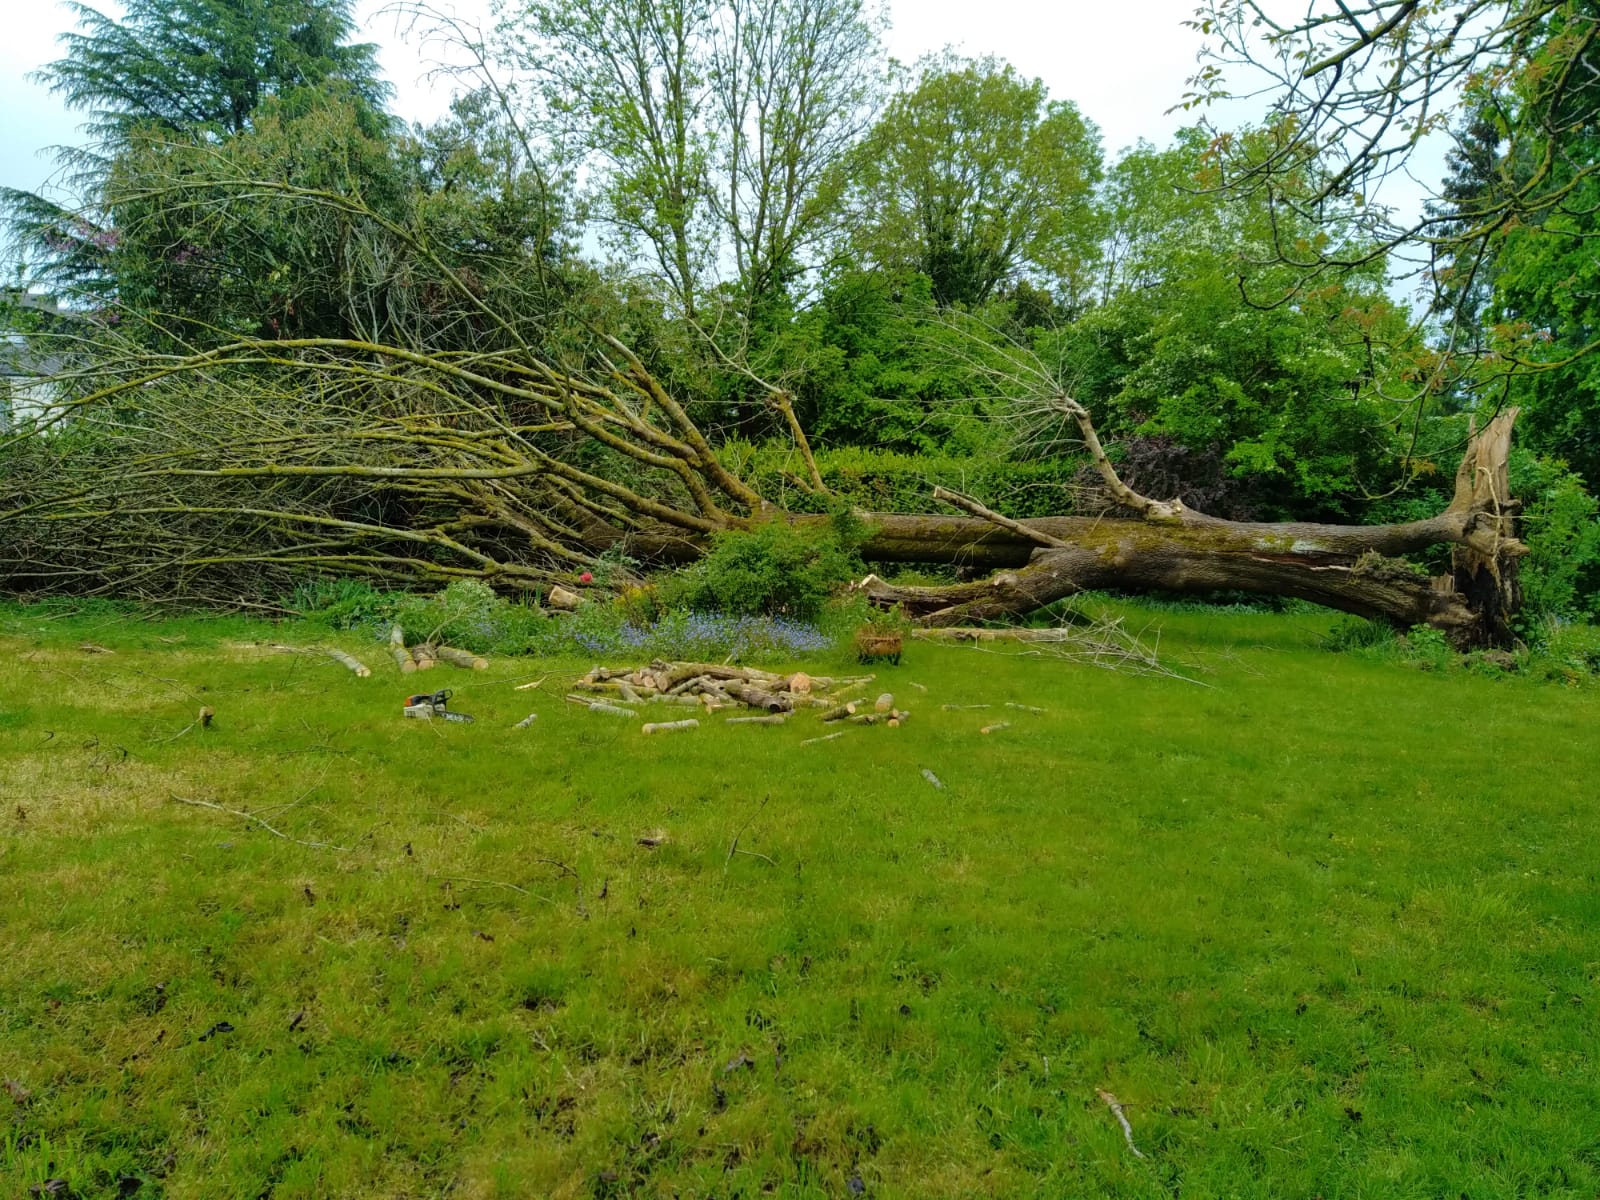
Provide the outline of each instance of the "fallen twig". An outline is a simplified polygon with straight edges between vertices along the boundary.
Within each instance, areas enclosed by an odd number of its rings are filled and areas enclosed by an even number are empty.
[[[844,736],[843,731],[833,733],[813,738],[803,740],[799,745],[806,745],[834,740]]]
[[[922,776],[936,789],[943,790],[945,786],[941,779],[931,769],[923,768],[921,771]]]
[[[1134,1156],[1142,1159],[1146,1157],[1137,1147],[1134,1142],[1131,1126],[1124,1112],[1123,1107],[1114,1095],[1102,1089],[1096,1089],[1097,1095],[1111,1110],[1122,1129],[1127,1145]]]
[[[756,852],[738,850],[738,843],[742,835],[770,801],[771,797],[769,793],[764,797],[755,810],[746,820],[736,833],[731,841],[724,867],[725,874],[735,854],[742,853],[752,857],[760,858],[772,865],[776,865],[770,857]]]
[[[186,805],[206,808],[232,815],[257,824],[279,838],[310,848],[331,850],[348,853],[352,852],[350,848],[327,843],[307,841],[295,838],[277,829],[262,819],[247,812],[232,809],[210,802],[179,797],[174,794],[169,794],[173,801]]]

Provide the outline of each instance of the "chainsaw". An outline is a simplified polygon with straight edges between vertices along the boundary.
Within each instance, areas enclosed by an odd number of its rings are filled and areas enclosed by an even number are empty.
[[[451,689],[442,689],[437,692],[411,695],[406,698],[403,708],[403,715],[408,718],[427,719],[437,718],[462,723],[472,723],[475,719],[468,714],[451,711],[447,708],[448,701],[452,694]]]

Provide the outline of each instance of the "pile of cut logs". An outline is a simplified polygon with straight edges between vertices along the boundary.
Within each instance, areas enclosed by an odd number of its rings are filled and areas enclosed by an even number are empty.
[[[576,682],[566,700],[596,712],[638,716],[632,707],[650,703],[672,704],[692,708],[708,714],[727,709],[759,713],[725,718],[731,724],[782,724],[797,710],[814,710],[821,721],[898,726],[911,715],[894,707],[894,697],[886,693],[873,700],[847,697],[874,681],[875,675],[832,678],[801,673],[777,674],[753,668],[717,664],[655,660],[645,667],[619,669],[596,666]],[[660,728],[693,727],[687,723],[667,723]]]

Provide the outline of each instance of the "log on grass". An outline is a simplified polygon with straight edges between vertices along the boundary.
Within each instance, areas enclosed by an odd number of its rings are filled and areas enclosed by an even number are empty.
[[[521,730],[529,727],[536,721],[538,716],[537,712],[533,712],[513,726],[513,730]]]
[[[594,700],[589,697],[575,694],[569,694],[564,698],[570,703],[581,705],[591,712],[628,717],[632,718],[638,715],[635,711],[604,701]]]
[[[414,646],[411,652],[415,662],[417,670],[425,670],[433,668],[436,664],[436,659],[432,647],[424,643]]]
[[[410,652],[405,645],[403,630],[399,625],[392,625],[389,638],[389,654],[402,674],[414,673],[417,669],[417,665]]]
[[[640,727],[643,734],[694,729],[699,728],[699,720],[692,718],[669,722],[645,723]]]
[[[351,671],[358,677],[363,678],[370,677],[372,671],[366,665],[347,653],[336,648],[330,648],[326,650],[327,655]]]
[[[784,725],[787,720],[787,713],[775,713],[770,715],[756,716],[734,717],[726,718],[725,723],[732,725]]]
[[[463,669],[484,670],[489,666],[487,660],[473,653],[454,647],[440,645],[435,648],[434,653],[437,659],[444,661]]]
[[[772,692],[753,684],[730,680],[723,684],[723,689],[727,695],[751,707],[765,710],[769,713],[791,711],[795,704],[790,697]]]

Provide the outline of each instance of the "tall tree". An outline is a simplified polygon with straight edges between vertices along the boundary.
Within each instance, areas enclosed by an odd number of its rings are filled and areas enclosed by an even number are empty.
[[[878,8],[868,0],[502,0],[500,29],[514,67],[537,79],[552,140],[571,149],[590,182],[591,211],[619,249],[644,255],[680,310],[693,317],[725,266],[733,266],[743,315],[758,313],[808,264],[806,253],[825,227],[830,209],[819,200],[829,170],[858,133],[882,69]]]
[[[345,87],[371,111],[378,112],[389,89],[379,81],[375,45],[347,42],[354,29],[350,0],[126,0],[120,22],[80,2],[69,5],[78,17],[79,31],[63,35],[64,56],[40,70],[39,77],[71,107],[89,113],[88,131],[99,148],[108,150],[125,141],[132,127],[153,126],[170,133],[217,137],[242,132],[266,99],[304,88]]]
[[[88,114],[89,146],[62,152],[67,184],[77,201],[64,203],[36,194],[10,189],[0,190],[0,210],[8,220],[13,245],[42,281],[61,289],[86,289],[106,296],[113,290],[111,256],[121,236],[110,222],[106,191],[124,156],[163,143],[179,146],[214,145],[245,132],[267,104],[276,104],[275,118],[319,104],[330,94],[341,94],[355,113],[358,133],[367,138],[387,136],[390,122],[380,108],[388,89],[378,76],[374,45],[346,43],[353,30],[350,0],[130,0],[120,21],[83,4],[73,4],[80,30],[63,36],[65,56],[41,69],[38,77],[71,106]]]
[[[1024,276],[1045,280],[1075,299],[1087,294],[1098,239],[1092,197],[1102,167],[1098,132],[1069,101],[1051,101],[1041,80],[1025,80],[1010,66],[992,58],[965,60],[949,52],[924,62],[915,88],[892,99],[884,114],[850,159],[848,196],[854,213],[851,244],[861,259],[880,268],[918,271],[932,279],[934,299],[941,305],[982,303],[1004,282]]]

